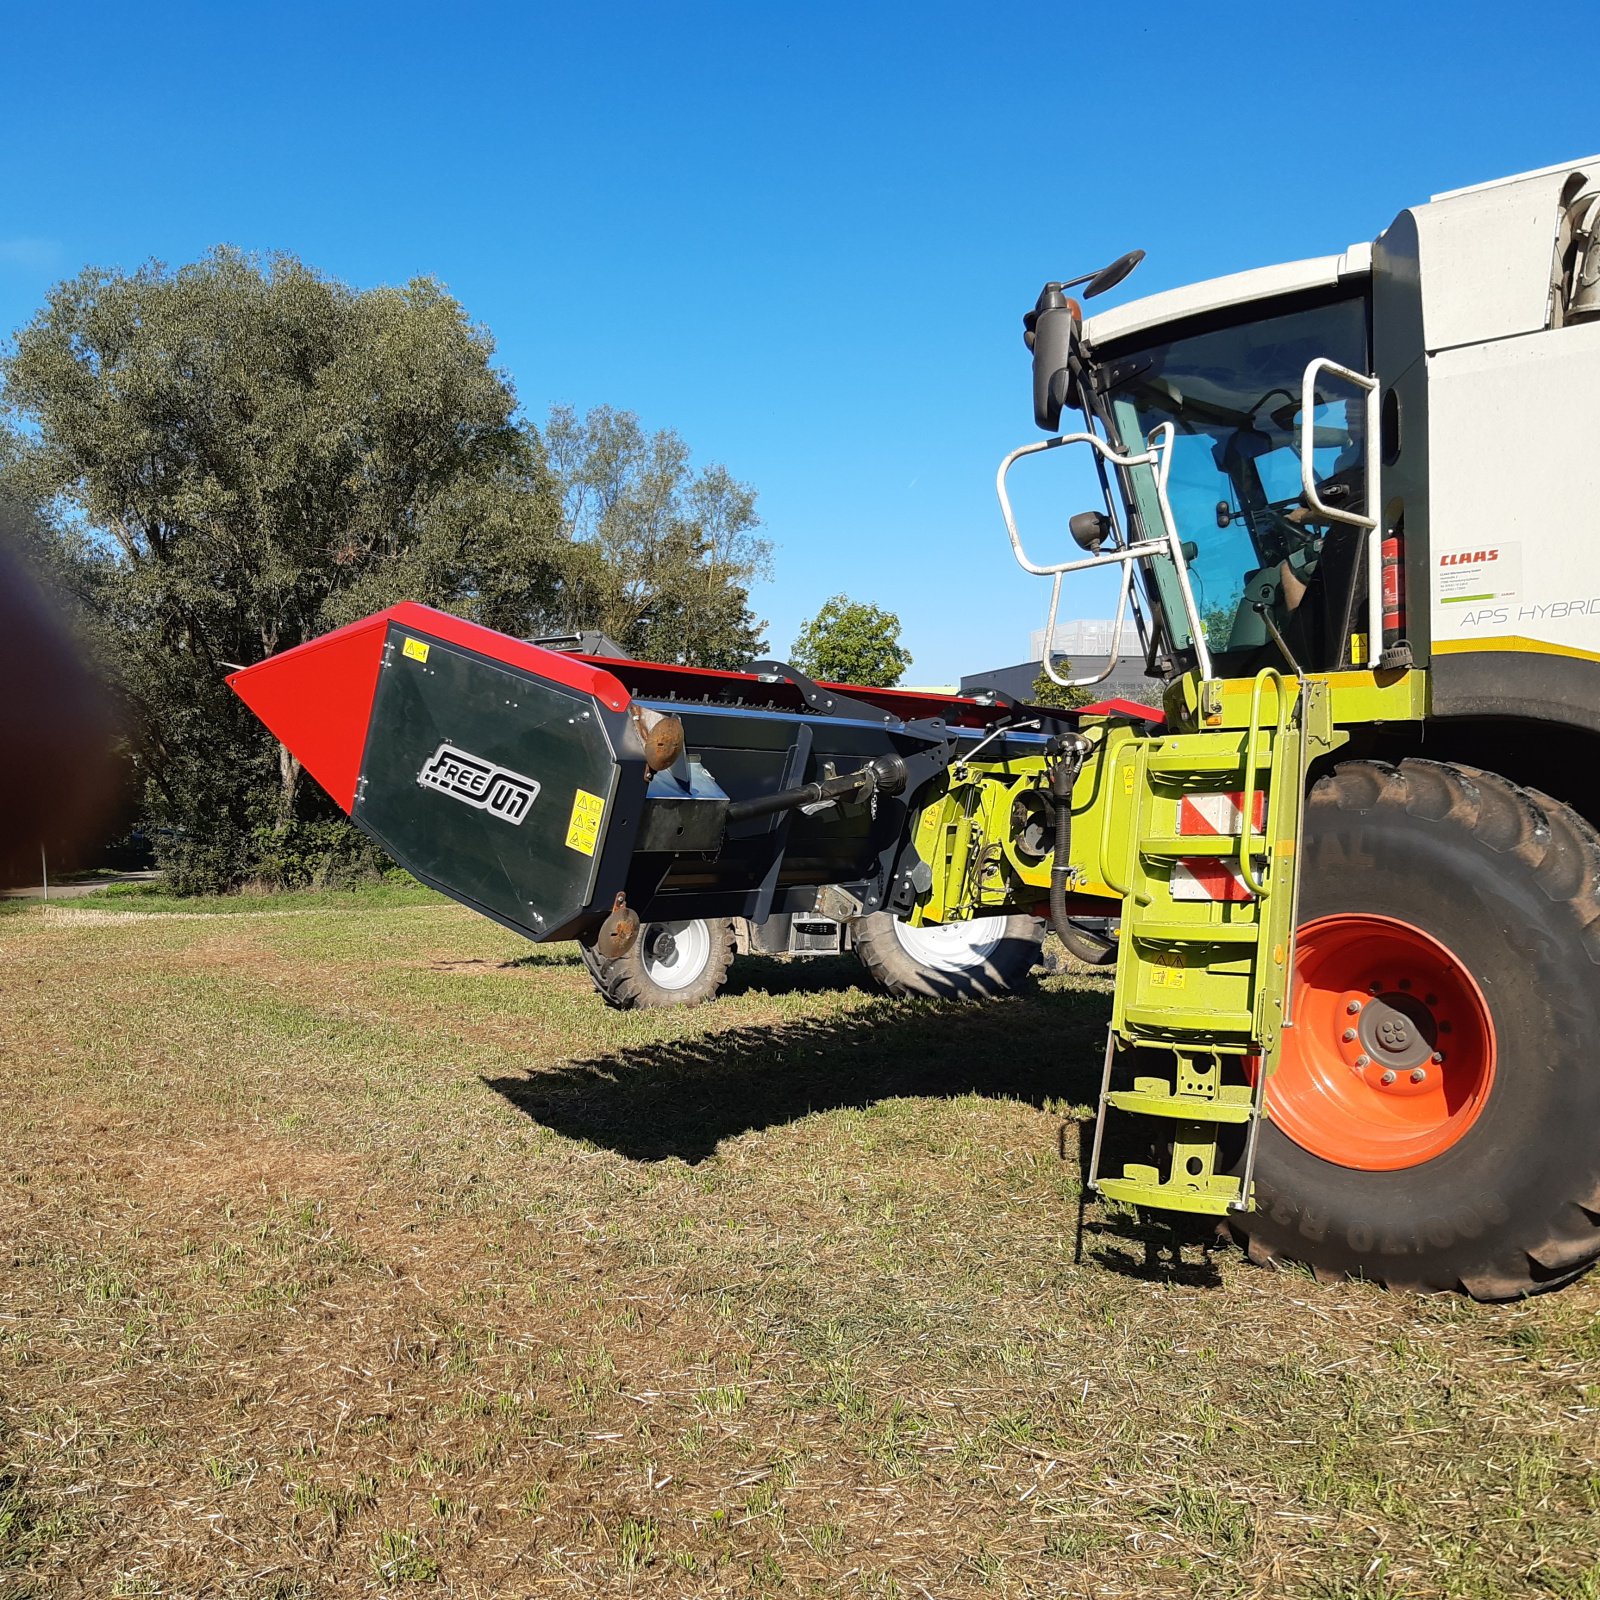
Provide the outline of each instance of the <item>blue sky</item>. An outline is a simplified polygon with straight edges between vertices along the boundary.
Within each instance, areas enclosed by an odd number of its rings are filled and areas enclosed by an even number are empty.
[[[1600,139],[1559,27],[1502,5],[1177,6],[723,5],[30,5],[4,0],[0,42],[10,135],[0,179],[0,331],[27,320],[51,282],[84,266],[188,261],[216,243],[285,250],[362,287],[434,274],[496,335],[499,360],[535,421],[555,402],[625,406],[755,486],[776,554],[774,581],[754,595],[778,655],[827,595],[840,590],[899,612],[919,683],[1020,659],[1044,615],[1046,588],[1013,568],[991,488],[998,457],[1034,433],[1019,318],[1045,279],[1084,272],[1137,245],[1149,253],[1122,296],[1369,240],[1402,208],[1437,191],[1587,154]],[[1065,466],[1056,507],[1063,515],[1094,503],[1087,477]],[[1064,614],[1101,615],[1110,598],[1092,590]]]

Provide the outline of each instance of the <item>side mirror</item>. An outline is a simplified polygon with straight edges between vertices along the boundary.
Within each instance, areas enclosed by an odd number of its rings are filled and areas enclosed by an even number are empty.
[[[1074,343],[1081,324],[1081,312],[1077,302],[1067,297],[1059,284],[1049,283],[1041,292],[1034,309],[1024,316],[1024,341],[1033,356],[1033,399],[1036,424],[1045,431],[1056,433],[1067,397],[1070,363]]]
[[[1145,250],[1139,249],[1125,254],[1091,277],[1083,291],[1085,299],[1092,298],[1119,285],[1144,259]]]

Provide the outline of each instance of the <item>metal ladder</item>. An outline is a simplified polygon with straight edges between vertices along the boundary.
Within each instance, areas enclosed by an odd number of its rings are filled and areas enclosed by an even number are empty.
[[[1248,1211],[1267,1081],[1276,1064],[1287,1016],[1305,776],[1311,745],[1307,731],[1322,688],[1269,668],[1255,676],[1245,726],[1132,740],[1117,753],[1107,781],[1130,799],[1117,840],[1107,840],[1106,867],[1120,863],[1123,916],[1113,1016],[1108,1035],[1087,1186],[1102,1197],[1146,1208],[1211,1215]],[[1136,1118],[1156,1147],[1155,1163],[1130,1163],[1115,1177],[1099,1172],[1107,1122],[1112,1115]]]

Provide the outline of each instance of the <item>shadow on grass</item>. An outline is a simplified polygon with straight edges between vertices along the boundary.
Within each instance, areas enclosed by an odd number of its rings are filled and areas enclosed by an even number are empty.
[[[776,958],[769,956],[743,955],[733,963],[723,990],[726,995],[753,993],[776,996],[798,993],[841,992],[853,990],[871,991],[876,988],[862,964],[854,955]]]
[[[554,1070],[483,1080],[530,1118],[563,1134],[602,1146],[632,1159],[702,1161],[726,1138],[837,1108],[865,1108],[885,1099],[975,1093],[1043,1106],[1048,1102],[1089,1103],[1097,1093],[1101,1043],[1109,1016],[1110,994],[1094,991],[1061,991],[984,1004],[902,1001],[845,1017],[733,1029],[624,1049]],[[795,973],[795,986],[815,991],[822,962]],[[770,993],[763,972],[745,980]],[[784,964],[772,963],[774,980],[789,975]]]
[[[976,1094],[1044,1106],[1091,1106],[1098,1095],[1103,1042],[1112,1004],[1108,990],[1058,990],[987,1004],[903,1001],[846,1017],[734,1029],[624,1049],[554,1069],[482,1080],[526,1116],[563,1135],[612,1150],[631,1160],[702,1162],[726,1139],[838,1108],[863,1109],[888,1099]],[[1210,1255],[1217,1239],[1213,1223],[1192,1218],[1143,1219],[1094,1207],[1081,1222],[1083,1250],[1099,1264],[1126,1277],[1210,1289],[1222,1281]],[[858,967],[849,959],[811,962],[747,961],[735,969],[737,986],[768,993],[858,986]],[[1087,1172],[1093,1121],[1074,1119],[1062,1124],[1063,1156],[1072,1151]],[[1112,1132],[1102,1159],[1113,1172],[1125,1158],[1150,1159]]]

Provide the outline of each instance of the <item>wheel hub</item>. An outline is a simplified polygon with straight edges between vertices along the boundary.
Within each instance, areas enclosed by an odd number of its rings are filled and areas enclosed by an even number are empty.
[[[1357,1030],[1358,1055],[1367,1054],[1380,1069],[1406,1073],[1428,1061],[1437,1047],[1438,1023],[1431,1009],[1417,996],[1391,990],[1372,997],[1364,1003]]]
[[[1318,919],[1299,930],[1292,1015],[1279,1066],[1267,1088],[1271,1120],[1300,1146],[1335,1164],[1367,1170],[1390,1170],[1416,1165],[1443,1153],[1464,1135],[1486,1103],[1495,1068],[1495,1036],[1487,1005],[1473,977],[1446,946],[1421,930],[1392,918],[1351,914]]]

